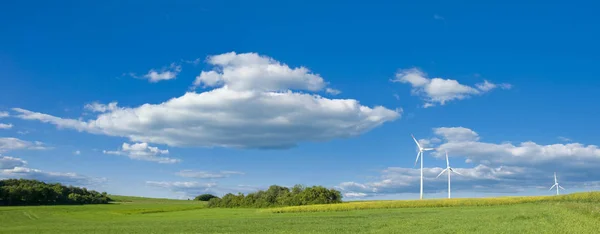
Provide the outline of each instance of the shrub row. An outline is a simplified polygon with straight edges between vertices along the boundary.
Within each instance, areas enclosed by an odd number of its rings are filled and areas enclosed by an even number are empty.
[[[254,193],[250,193],[246,195],[239,193],[236,195],[229,193],[221,198],[213,198],[209,200],[208,205],[210,207],[224,207],[228,208],[239,207],[253,207],[258,208],[288,206],[297,206],[319,204],[324,204],[341,203],[342,196],[340,191],[319,186],[305,187],[301,185],[297,185],[290,189],[289,188],[276,185],[272,185],[265,191],[259,191]]]

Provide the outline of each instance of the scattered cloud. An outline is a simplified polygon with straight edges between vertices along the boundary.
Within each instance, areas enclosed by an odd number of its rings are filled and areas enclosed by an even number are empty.
[[[27,130],[23,131],[17,131],[17,134],[24,135],[29,133],[29,131],[25,131]]]
[[[196,65],[202,62],[202,59],[201,58],[197,58],[193,60],[182,60],[186,63],[192,64]]]
[[[68,185],[81,186],[92,186],[101,184],[105,182],[106,178],[94,178],[81,175],[74,173],[48,172],[37,169],[26,168],[27,162],[19,158],[4,156],[0,156],[0,179],[5,178],[14,178],[33,179],[51,183],[60,183]]]
[[[105,154],[120,155],[127,156],[132,159],[137,160],[149,161],[156,162],[164,164],[171,164],[181,162],[181,160],[167,157],[159,157],[159,155],[164,155],[169,154],[169,150],[162,150],[157,147],[150,146],[146,143],[137,143],[133,144],[123,143],[121,149],[114,151],[108,151],[104,150],[103,153]]]
[[[0,118],[10,117],[8,116],[10,116],[8,112],[2,111],[0,111]]]
[[[42,150],[49,149],[49,147],[43,146],[45,145],[41,142],[36,141],[34,142],[25,141],[17,138],[7,137],[3,138],[0,138],[0,153],[12,150],[20,150],[24,149],[29,150]]]
[[[486,92],[499,87],[499,88],[504,89],[511,89],[513,85],[509,84],[495,84],[490,82],[486,80],[483,81],[485,82],[476,84],[476,87],[480,90],[484,92]]]
[[[10,129],[14,126],[12,124],[8,124],[0,123],[0,129]]]
[[[333,95],[337,95],[341,93],[341,91],[336,89],[328,88],[326,88],[326,93]]]
[[[194,178],[203,179],[212,179],[223,178],[228,177],[232,175],[244,175],[244,172],[230,171],[211,172],[203,171],[183,170],[179,172],[176,174],[182,177]]]
[[[445,20],[445,18],[440,15],[436,14],[434,14],[433,18],[437,20]]]
[[[190,196],[195,196],[206,193],[212,193],[217,185],[216,183],[185,182],[169,182],[149,181],[145,181],[148,186],[161,188],[168,189],[173,192],[179,193],[183,193]]]
[[[115,102],[112,102],[108,104],[102,104],[97,102],[93,102],[93,103],[86,104],[84,107],[84,109],[94,112],[99,112],[103,113],[109,111],[113,111],[118,109],[117,104],[119,103]]]
[[[561,141],[566,142],[571,142],[572,140],[570,138],[560,136],[557,138]]]
[[[125,74],[128,75],[134,78],[143,79],[147,79],[150,83],[154,83],[165,80],[169,80],[176,79],[177,75],[181,72],[182,68],[181,65],[175,64],[177,63],[173,63],[168,66],[169,67],[164,67],[158,70],[156,69],[152,69],[148,71],[148,73],[140,77],[134,73],[129,73]]]
[[[349,192],[348,193],[344,193],[343,196],[345,198],[359,198],[366,197],[369,195],[365,193]]]
[[[434,129],[434,133],[438,136],[439,136],[450,142],[459,141],[475,141],[479,140],[479,136],[477,133],[470,129],[462,127],[439,127],[441,128],[436,128]]]
[[[539,189],[547,189],[552,185],[553,173],[557,172],[564,186],[575,188],[583,188],[587,184],[600,182],[600,172],[594,169],[600,167],[600,148],[595,145],[585,145],[578,143],[542,145],[529,141],[518,144],[482,142],[478,134],[473,130],[462,127],[444,127],[433,129],[434,134],[443,139],[436,147],[437,151],[431,154],[440,160],[440,164],[445,164],[441,161],[444,150],[449,152],[451,166],[461,174],[452,177],[452,191],[464,191],[490,193],[511,193]],[[419,187],[420,170],[411,168],[390,167],[382,171],[377,180],[363,183],[353,182],[342,182],[337,186],[345,193],[364,193],[370,196],[385,194],[412,193],[418,193]],[[446,180],[442,178],[434,178],[444,169],[439,167],[425,167],[424,172],[424,192],[429,193],[434,193],[446,191]],[[454,166],[459,158],[475,166],[462,168]],[[413,155],[407,155],[406,160],[415,160]],[[430,165],[434,163],[430,160]]]
[[[26,165],[28,163],[27,162],[19,158],[12,157],[6,156],[0,156],[0,170],[11,169],[15,168],[16,167],[21,167]]]
[[[72,153],[75,155],[80,155],[81,153],[81,151],[79,150],[77,150]]]
[[[461,84],[457,80],[438,78],[427,78],[425,73],[416,68],[409,69],[399,70],[396,74],[392,82],[409,83],[412,87],[412,94],[420,96],[424,99],[425,102],[423,106],[425,108],[434,106],[437,104],[444,105],[449,101],[465,99],[475,95],[480,95],[498,87],[505,89],[511,89],[511,84],[494,84],[486,80],[482,83],[477,84],[473,87]]]
[[[233,193],[235,194],[239,192],[243,193],[247,193],[254,192],[262,188],[251,186],[241,185],[225,187],[221,186],[214,182],[206,183],[191,181],[179,182],[151,181],[146,181],[146,185],[157,188],[163,189],[167,189],[172,192],[181,194],[188,198],[192,198],[198,195],[206,193],[215,194],[213,195],[221,196],[227,193]]]
[[[292,68],[271,58],[253,53],[238,54],[232,52],[208,57],[207,62],[216,67],[212,70],[201,72],[193,85],[214,88],[201,93],[189,92],[158,104],[146,104],[136,107],[122,107],[99,114],[96,119],[86,120],[67,119],[14,107],[18,118],[39,121],[53,124],[61,128],[69,128],[96,134],[125,137],[133,141],[175,146],[277,149],[294,147],[300,142],[318,142],[357,136],[385,123],[400,118],[401,109],[391,110],[381,106],[369,107],[360,105],[359,101],[351,99],[329,99],[309,92],[322,91],[327,85],[323,78],[303,67]]]

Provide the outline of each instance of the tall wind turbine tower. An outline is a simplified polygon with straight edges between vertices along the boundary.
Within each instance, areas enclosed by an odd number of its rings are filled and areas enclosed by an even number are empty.
[[[412,137],[415,142],[416,143],[419,150],[419,151],[416,158],[415,165],[415,166],[420,157],[421,159],[420,178],[420,199],[423,199],[423,152],[426,151],[434,150],[434,148],[425,148],[421,147],[421,146],[414,136],[414,135],[411,134]]]
[[[554,179],[555,183],[554,184],[549,190],[549,191],[553,189],[555,186],[556,188],[556,195],[560,195],[559,192],[559,188],[565,190],[562,186],[561,187],[557,181],[556,172],[554,172]]]
[[[460,175],[463,175],[461,174],[450,167],[448,157],[448,153],[446,150],[446,156],[447,168],[442,171],[436,178],[437,178],[443,174],[445,172],[447,172],[448,176],[448,198],[451,198],[451,174],[452,172]]]

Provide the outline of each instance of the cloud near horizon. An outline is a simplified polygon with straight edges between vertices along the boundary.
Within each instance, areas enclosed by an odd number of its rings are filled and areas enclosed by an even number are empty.
[[[207,193],[219,196],[222,196],[228,193],[248,193],[257,191],[264,188],[255,187],[251,186],[240,185],[234,186],[221,186],[215,182],[182,181],[166,182],[168,181],[146,181],[146,185],[150,187],[162,189],[167,189],[172,192],[182,195],[181,197],[186,198],[193,198],[198,195]]]
[[[190,178],[205,179],[213,179],[224,178],[228,177],[232,175],[243,175],[246,173],[235,171],[228,171],[212,172],[202,171],[186,170],[182,170],[175,174],[179,175],[178,176]]]
[[[65,185],[82,186],[84,187],[89,186],[97,186],[102,184],[107,180],[104,178],[94,178],[81,175],[74,173],[50,172],[30,168],[26,167],[28,162],[19,158],[7,156],[0,156],[0,179],[7,179],[12,178],[21,179],[33,179],[43,181],[49,183],[60,183]]]
[[[194,83],[194,87],[213,88],[199,93],[190,91],[180,97],[176,97],[157,104],[148,103],[135,107],[118,107],[116,102],[107,105],[95,103],[86,108],[99,113],[95,119],[83,120],[63,118],[19,108],[12,108],[17,113],[16,117],[27,120],[35,120],[55,125],[60,128],[67,128],[97,134],[121,137],[125,137],[134,142],[142,142],[182,147],[215,147],[269,149],[279,149],[295,147],[299,142],[320,142],[340,138],[347,138],[357,136],[390,121],[400,118],[402,109],[391,110],[381,106],[370,107],[364,106],[354,99],[331,99],[320,96],[315,92],[325,92],[328,84],[323,78],[304,67],[292,68],[269,57],[253,53],[238,54],[233,52],[208,57],[207,62],[215,67],[212,71],[202,71]]]
[[[435,145],[437,151],[424,156],[435,156],[439,162],[432,160],[426,160],[424,170],[424,193],[438,193],[447,191],[447,177],[434,178],[444,169],[440,167],[428,167],[427,164],[444,164],[443,157],[445,150],[449,152],[450,166],[463,175],[452,175],[452,188],[453,192],[463,191],[485,193],[512,193],[535,189],[547,190],[553,183],[553,173],[557,172],[561,185],[567,189],[580,188],[600,182],[600,172],[594,169],[600,167],[600,148],[595,145],[585,145],[577,143],[542,145],[529,141],[518,144],[481,142],[479,134],[472,130],[462,127],[442,127],[433,129],[434,135],[443,139],[439,145]],[[345,193],[355,197],[363,197],[390,194],[415,193],[419,192],[420,169],[414,168],[388,167],[380,172],[377,180],[362,183],[351,181],[340,183],[337,187]],[[465,163],[473,165],[472,167],[456,167],[457,159],[462,159]],[[413,155],[407,155],[406,160],[415,160]]]

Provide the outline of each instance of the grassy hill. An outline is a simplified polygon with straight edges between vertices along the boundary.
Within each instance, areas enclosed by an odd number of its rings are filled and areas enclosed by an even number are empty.
[[[116,202],[103,205],[29,206],[0,207],[0,233],[458,233],[596,233],[600,226],[600,193],[580,193],[560,196],[464,199],[440,199],[417,201],[372,201],[325,205],[264,209],[206,208],[205,203],[196,201],[117,196],[110,196]]]

